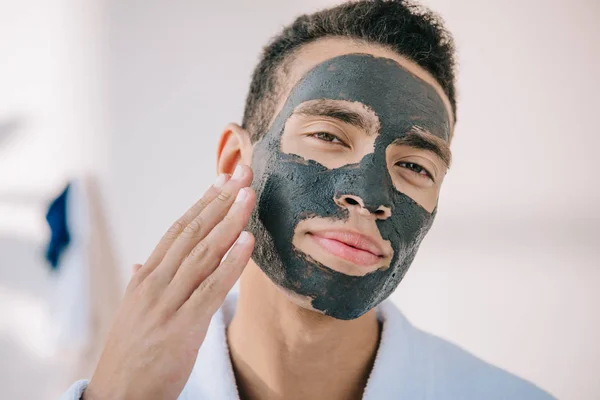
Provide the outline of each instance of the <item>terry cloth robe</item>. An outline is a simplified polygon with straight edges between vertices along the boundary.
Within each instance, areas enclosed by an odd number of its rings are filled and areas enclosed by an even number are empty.
[[[528,382],[481,360],[459,347],[416,328],[410,323],[391,301],[387,300],[377,307],[377,315],[383,327],[375,362],[364,393],[363,400],[386,400],[390,399],[425,400],[546,400],[555,398]],[[230,293],[223,305],[213,317],[204,342],[200,348],[196,362],[189,379],[177,400],[239,400],[238,393],[226,340],[225,330],[232,319],[237,301],[237,293]],[[87,386],[88,380],[81,380],[74,383],[60,400],[78,400]]]

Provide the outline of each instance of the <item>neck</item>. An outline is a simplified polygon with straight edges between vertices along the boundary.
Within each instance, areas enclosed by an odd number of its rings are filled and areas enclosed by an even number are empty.
[[[361,399],[375,358],[379,340],[379,326],[374,309],[354,320],[342,321],[299,306],[271,282],[255,263],[250,260],[240,280],[240,293],[234,317],[227,330],[227,336],[232,362],[241,399],[247,400],[286,399]]]

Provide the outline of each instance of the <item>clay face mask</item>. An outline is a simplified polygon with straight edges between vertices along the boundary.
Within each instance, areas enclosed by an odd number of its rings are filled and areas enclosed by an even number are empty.
[[[253,186],[257,194],[257,205],[251,219],[249,228],[257,238],[253,259],[273,282],[283,288],[310,299],[313,308],[338,319],[351,319],[359,317],[389,296],[399,284],[414,258],[420,243],[432,224],[436,210],[430,213],[394,186],[386,161],[386,150],[393,142],[406,136],[417,126],[447,142],[450,132],[448,115],[444,104],[437,93],[431,86],[403,68],[393,60],[362,54],[350,54],[327,60],[307,73],[292,90],[285,104],[266,134],[255,146],[252,166],[255,176]],[[373,152],[365,155],[358,163],[329,169],[315,161],[281,151],[281,138],[287,121],[300,104],[317,99],[339,100],[362,103],[379,117],[379,132],[375,139]],[[349,220],[349,211],[334,201],[342,196],[350,196],[361,199],[365,208],[373,212],[380,208],[391,210],[390,216],[374,221],[382,239],[390,243],[393,253],[389,265],[362,276],[353,276],[333,270],[292,245],[295,230],[302,221],[313,218],[319,218],[338,223]]]

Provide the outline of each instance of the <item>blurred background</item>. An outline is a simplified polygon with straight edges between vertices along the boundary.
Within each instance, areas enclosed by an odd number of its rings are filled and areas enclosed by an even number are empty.
[[[262,45],[294,17],[338,2],[326,0],[180,1],[101,0],[0,0],[0,399],[55,399],[73,380],[91,375],[101,339],[135,262],[143,262],[168,226],[193,203],[214,180],[217,138],[228,121],[240,122],[249,79]],[[441,195],[437,220],[405,280],[392,298],[416,325],[461,346],[485,360],[537,384],[560,399],[600,399],[600,184],[600,135],[598,127],[600,108],[600,3],[595,0],[484,0],[429,0],[424,3],[441,14],[455,37],[459,53],[459,119],[453,144],[454,162]],[[74,235],[63,265],[53,273],[43,256],[50,232],[44,217],[50,203],[68,182],[72,182]]]

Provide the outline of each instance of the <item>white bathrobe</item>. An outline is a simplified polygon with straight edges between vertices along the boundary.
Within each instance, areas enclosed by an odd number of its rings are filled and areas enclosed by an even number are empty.
[[[381,339],[374,365],[363,396],[364,400],[408,399],[430,400],[520,400],[554,399],[550,395],[530,383],[488,364],[455,345],[415,328],[390,301],[386,300],[377,309],[377,315],[383,326]],[[188,381],[178,399],[183,400],[239,400],[237,389],[225,335],[225,329],[232,319],[237,301],[237,295],[233,292],[227,298],[223,306],[213,317],[204,342],[200,349],[195,365]],[[87,380],[82,380],[73,384],[60,400],[78,400],[87,386]]]

